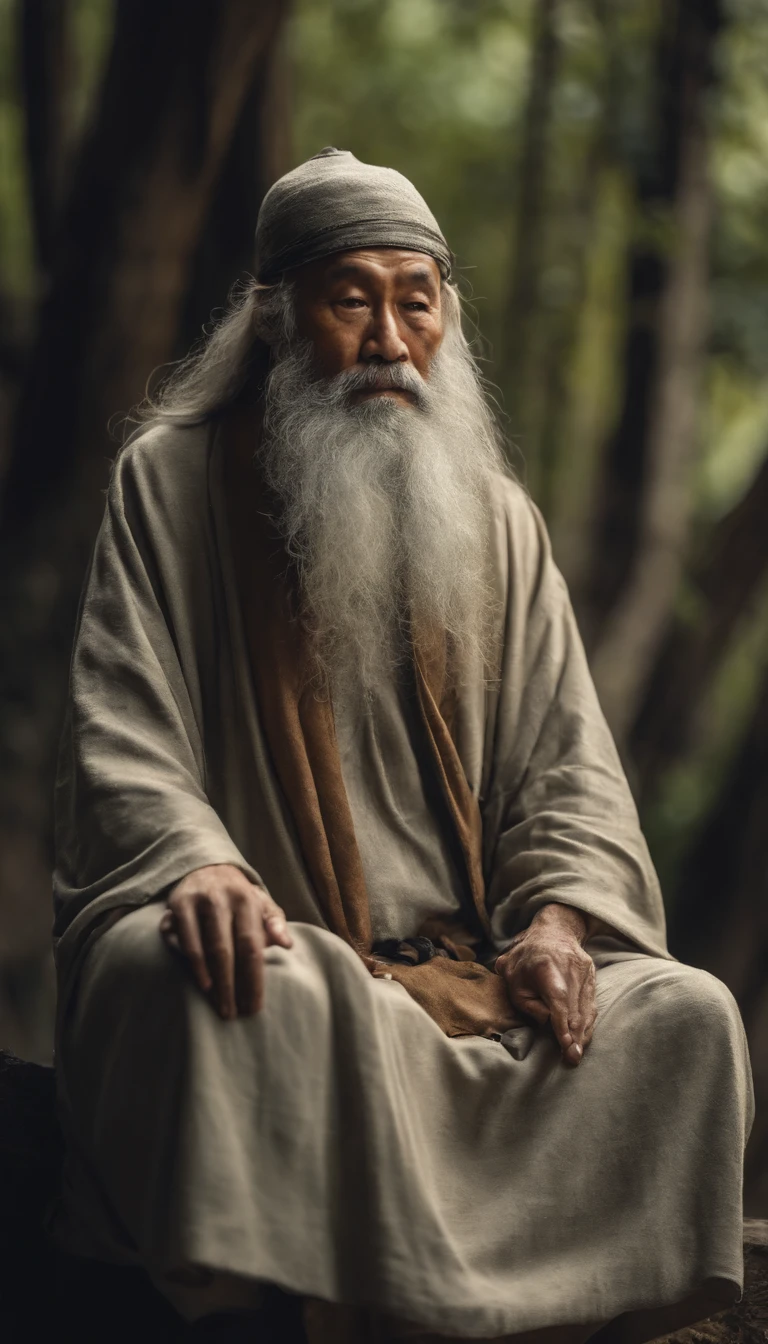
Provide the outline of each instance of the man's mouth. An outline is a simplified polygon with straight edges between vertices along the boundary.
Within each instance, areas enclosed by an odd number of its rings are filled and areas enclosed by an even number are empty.
[[[361,397],[392,396],[402,396],[412,400],[414,395],[410,390],[393,384],[385,384],[371,386],[358,390],[357,395]]]

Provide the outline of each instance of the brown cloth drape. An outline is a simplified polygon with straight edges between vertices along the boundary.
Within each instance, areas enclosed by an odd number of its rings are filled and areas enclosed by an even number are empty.
[[[254,460],[260,424],[252,407],[233,411],[222,427],[224,476],[231,544],[248,651],[257,700],[276,773],[295,824],[303,857],[328,926],[355,949],[374,975],[389,975],[401,983],[448,1035],[498,1035],[520,1022],[509,1001],[502,978],[476,960],[472,947],[488,934],[481,856],[481,821],[478,805],[468,785],[449,729],[456,694],[448,675],[445,637],[438,635],[414,650],[414,674],[425,739],[463,857],[475,929],[424,930],[451,955],[438,955],[418,965],[404,965],[373,957],[369,900],[342,773],[330,696],[319,692],[313,680],[308,632],[301,618],[296,585],[290,563],[273,521],[275,509]]]

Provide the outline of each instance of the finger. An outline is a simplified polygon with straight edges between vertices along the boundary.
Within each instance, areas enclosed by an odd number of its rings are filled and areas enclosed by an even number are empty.
[[[582,1051],[581,1046],[575,1038],[569,1022],[568,1001],[564,996],[554,1000],[550,1005],[550,1020],[553,1031],[564,1055],[570,1050],[575,1051],[576,1057],[580,1059]]]
[[[580,999],[580,1012],[583,1023],[581,1044],[585,1050],[592,1038],[597,1017],[596,994],[596,980],[594,966],[592,964],[581,986]]]
[[[173,913],[170,909],[166,909],[161,918],[159,928],[161,935],[168,946],[172,947],[176,951],[181,951],[180,945],[176,931]]]
[[[577,1008],[577,998],[557,965],[550,961],[540,968],[536,976],[539,996],[549,1008],[551,1025],[557,1039],[562,1048],[567,1048],[573,1042],[569,1025],[569,1014],[575,1015]]]
[[[571,1045],[564,1049],[562,1055],[563,1063],[570,1067],[578,1067],[583,1058],[584,1052],[584,1046],[574,1041]]]
[[[194,907],[184,904],[173,912],[173,925],[180,950],[187,959],[197,984],[203,993],[208,993],[213,985],[209,969],[205,956],[196,915]]]
[[[213,997],[217,1010],[222,1018],[229,1021],[236,1016],[235,988],[235,963],[232,913],[230,907],[206,901],[200,903],[198,915],[203,945],[213,984]]]
[[[590,1043],[593,1037],[598,1014],[597,1009],[593,1008],[590,1016],[587,1020],[585,1025],[583,1045],[585,1049]]]
[[[550,1005],[542,1004],[544,1013],[535,1019],[543,1023],[549,1021],[561,1051],[563,1061],[571,1066],[576,1066],[580,1063],[583,1056],[583,1044],[575,1038],[576,1034],[569,1023],[567,1004],[565,998],[553,998]]]
[[[287,948],[293,946],[293,940],[288,928],[283,910],[265,893],[263,898],[262,909],[262,918],[267,944],[277,944]]]
[[[263,957],[264,935],[256,902],[248,898],[235,908],[234,922],[235,976],[235,991],[238,1011],[243,1015],[250,1015],[259,1011],[263,1004]]]
[[[564,1061],[570,1064],[578,1064],[583,1056],[583,1033],[585,1024],[580,1005],[581,977],[577,979],[572,972],[566,974],[556,965],[551,963],[542,968],[539,978],[541,995],[550,1008],[550,1019],[553,1031],[563,1054]]]
[[[576,1066],[580,1063],[591,1040],[596,1013],[587,981],[586,990],[583,985],[579,997],[579,1009],[577,1013],[569,1016],[568,1022],[571,1036],[571,1044],[567,1046],[565,1037],[563,1043],[563,1059],[566,1064]]]
[[[586,1020],[579,998],[578,1007],[574,1010],[568,1009],[567,1014],[567,1025],[571,1038],[571,1042],[578,1045],[583,1053],[585,1031],[586,1027]]]
[[[534,993],[508,985],[508,993],[512,1005],[541,1025],[546,1025],[550,1019],[550,1010],[546,1003]]]

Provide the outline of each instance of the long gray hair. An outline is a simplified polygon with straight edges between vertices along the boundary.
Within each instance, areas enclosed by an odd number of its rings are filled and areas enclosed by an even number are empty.
[[[289,346],[295,335],[294,283],[284,277],[274,285],[266,286],[253,279],[239,284],[231,291],[224,313],[185,357],[172,366],[151,392],[148,387],[144,400],[126,417],[130,433],[140,433],[151,426],[165,424],[188,426],[203,424],[218,417],[256,384],[263,385],[269,372],[270,348],[280,351]],[[462,307],[458,287],[443,280],[441,287],[441,297],[447,328],[453,328],[456,339],[465,349],[467,359],[473,362],[476,375],[482,381],[469,345],[461,329]]]
[[[462,329],[460,300],[455,286],[442,284],[443,340],[426,380],[410,365],[367,365],[325,379],[314,376],[311,343],[297,338],[293,283],[284,279],[269,288],[252,283],[240,290],[206,342],[181,363],[134,417],[140,429],[161,424],[188,426],[213,420],[242,397],[263,393],[264,427],[253,451],[280,505],[278,527],[298,571],[320,684],[369,686],[405,659],[413,635],[442,629],[452,648],[452,672],[461,680],[472,670],[495,677],[497,615],[489,564],[490,515],[501,475],[508,474],[500,435],[474,357]],[[387,399],[356,405],[349,395],[381,378],[410,392],[416,408],[403,409]]]
[[[211,421],[235,403],[255,381],[262,382],[268,373],[269,347],[275,338],[281,340],[291,337],[294,307],[290,300],[291,286],[285,279],[267,288],[253,279],[236,286],[230,293],[224,313],[183,358],[162,375],[152,391],[148,383],[144,400],[127,417],[128,432],[135,434],[155,425],[193,426]]]

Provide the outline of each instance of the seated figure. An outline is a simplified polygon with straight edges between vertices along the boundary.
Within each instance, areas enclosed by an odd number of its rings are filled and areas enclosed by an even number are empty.
[[[67,1146],[66,1181],[55,1234],[73,1253],[140,1268],[190,1323],[237,1313],[253,1340],[265,1296],[280,1290],[299,1306],[309,1340],[484,1339],[640,1341],[723,1308],[742,1287],[742,1150],[752,1114],[749,1067],[739,1013],[725,986],[668,954],[659,888],[540,515],[510,471],[462,325],[450,250],[428,206],[405,177],[329,147],[277,182],[264,199],[257,230],[257,278],[143,413],[141,426],[118,455],[82,599],[57,788],[56,926],[59,1108]]]

